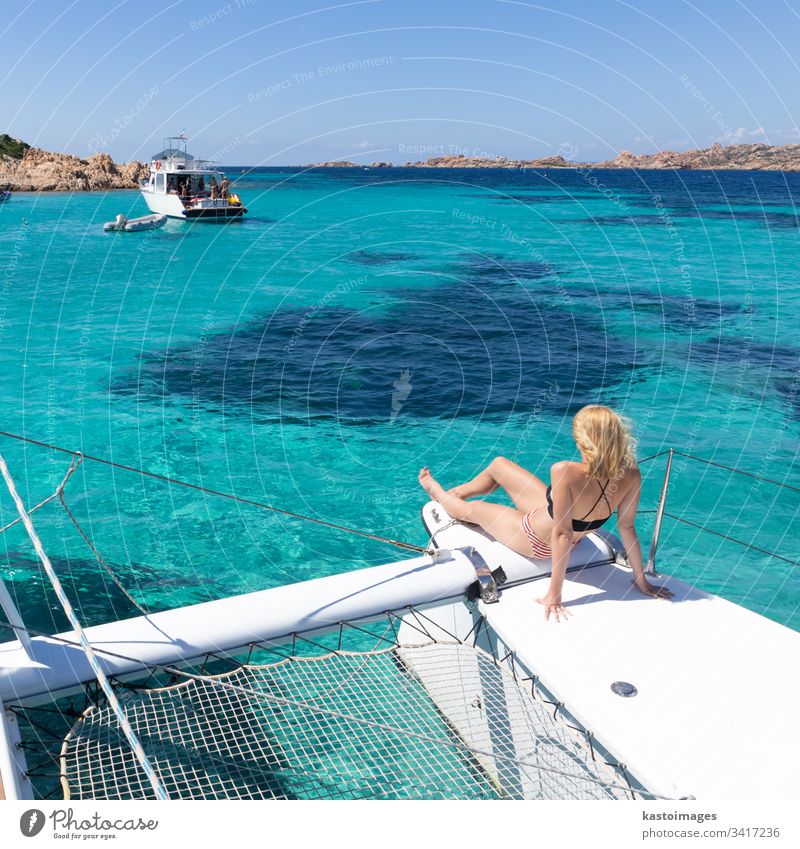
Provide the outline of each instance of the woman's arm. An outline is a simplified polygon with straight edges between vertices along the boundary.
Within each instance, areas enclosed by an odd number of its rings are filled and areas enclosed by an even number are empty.
[[[644,572],[641,548],[635,526],[635,520],[638,509],[641,491],[641,473],[637,467],[632,474],[631,487],[622,500],[618,508],[618,529],[628,560],[634,572],[634,583],[639,590],[648,595],[665,598],[672,598],[672,592],[667,588],[650,584]]]
[[[561,594],[573,541],[572,512],[572,501],[569,482],[569,465],[563,461],[551,465],[551,490],[553,505],[553,517],[554,525],[551,538],[552,562],[551,580],[548,592],[544,597],[536,599],[545,606],[545,617],[547,621],[551,613],[555,614],[556,621],[560,621],[560,617],[569,615],[563,606]]]

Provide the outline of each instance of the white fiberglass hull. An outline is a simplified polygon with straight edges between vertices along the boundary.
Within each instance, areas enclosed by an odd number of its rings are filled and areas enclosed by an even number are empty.
[[[151,212],[156,214],[167,215],[168,217],[184,219],[186,218],[184,205],[178,196],[173,194],[159,194],[148,191],[142,191],[142,195]]]
[[[215,220],[241,217],[247,210],[240,204],[231,204],[228,200],[220,199],[203,198],[186,207],[179,197],[174,194],[163,194],[143,189],[142,194],[150,210],[155,213],[185,220],[198,219],[208,219]]]

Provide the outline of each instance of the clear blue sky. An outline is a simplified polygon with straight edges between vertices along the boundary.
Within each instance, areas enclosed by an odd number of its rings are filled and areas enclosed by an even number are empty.
[[[0,130],[42,147],[82,155],[105,150],[118,160],[146,158],[160,148],[163,136],[185,130],[194,152],[231,164],[299,164],[330,159],[406,161],[441,152],[470,152],[526,158],[553,154],[568,143],[577,159],[598,160],[624,150],[647,152],[737,141],[796,142],[800,85],[800,0],[668,0],[555,0],[542,4],[488,0],[373,0],[346,3],[318,0],[3,0],[0,22]]]

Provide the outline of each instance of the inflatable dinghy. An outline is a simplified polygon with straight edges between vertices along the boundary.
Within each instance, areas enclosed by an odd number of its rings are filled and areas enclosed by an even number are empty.
[[[153,214],[132,219],[128,219],[125,215],[119,214],[114,221],[105,223],[103,227],[104,231],[119,231],[132,232],[154,229],[163,226],[167,219],[167,216],[162,214]]]

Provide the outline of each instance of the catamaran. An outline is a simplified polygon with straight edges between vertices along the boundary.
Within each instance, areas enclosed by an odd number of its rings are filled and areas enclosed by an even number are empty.
[[[247,211],[238,194],[230,192],[224,175],[212,161],[197,159],[187,152],[187,139],[182,135],[165,138],[164,149],[152,157],[149,177],[141,182],[141,192],[151,212],[181,219],[223,220],[242,217]]]
[[[668,602],[638,594],[620,542],[610,531],[594,530],[573,549],[562,597],[574,616],[564,623],[547,622],[535,600],[546,588],[552,564],[515,554],[478,528],[452,519],[434,500],[422,508],[426,545],[390,540],[354,528],[349,531],[399,547],[414,556],[368,568],[160,612],[145,610],[94,545],[68,506],[69,481],[85,458],[73,451],[72,459],[55,493],[28,509],[2,456],[0,466],[17,515],[5,529],[21,522],[69,621],[71,630],[50,634],[31,630],[1,580],[0,606],[13,638],[0,645],[0,777],[6,798],[125,799],[320,798],[463,799],[797,799],[799,740],[794,731],[800,684],[793,668],[800,653],[800,633],[665,574],[675,598]],[[138,608],[140,616],[84,628],[34,526],[32,515],[50,501],[61,507],[104,571]],[[659,500],[647,571],[653,575],[674,452],[669,451]],[[168,486],[199,486],[167,478]]]

